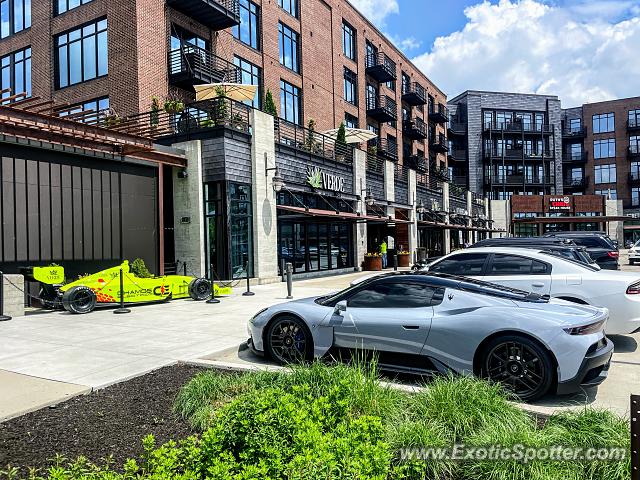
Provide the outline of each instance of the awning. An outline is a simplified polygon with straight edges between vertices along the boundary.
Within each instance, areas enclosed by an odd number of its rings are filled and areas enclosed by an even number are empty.
[[[536,224],[544,224],[567,223],[599,223],[617,221],[628,221],[631,219],[627,216],[581,216],[559,217],[542,217],[520,218],[514,218],[513,223]]]
[[[362,143],[377,137],[377,134],[368,130],[347,127],[345,130],[345,139],[347,144]],[[333,129],[321,133],[334,140],[338,139],[337,138],[339,129]]]
[[[299,207],[284,205],[277,205],[278,210],[314,217],[332,218],[334,219],[358,221],[364,221],[386,223],[413,223],[406,220],[397,219],[381,216],[365,215],[352,212],[343,212],[328,210]]]
[[[215,84],[195,85],[194,87],[196,91],[196,101],[208,100],[220,97],[222,92],[224,97],[240,102],[253,100],[255,96],[258,87],[256,85],[227,83],[213,83]]]

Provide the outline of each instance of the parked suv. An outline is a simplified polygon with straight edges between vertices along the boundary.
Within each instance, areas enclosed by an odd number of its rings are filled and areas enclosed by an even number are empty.
[[[469,248],[491,247],[533,248],[531,249],[543,250],[552,254],[589,265],[594,265],[599,267],[595,261],[591,258],[585,247],[579,246],[571,240],[551,237],[504,237],[498,238],[485,239],[474,244]]]
[[[563,239],[567,239],[572,241],[578,245],[586,248],[591,258],[603,269],[615,270],[619,269],[619,252],[613,241],[609,237],[605,232],[556,232],[546,234],[543,236]]]

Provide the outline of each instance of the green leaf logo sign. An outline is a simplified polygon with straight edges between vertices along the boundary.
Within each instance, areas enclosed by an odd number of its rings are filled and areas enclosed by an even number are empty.
[[[307,167],[307,183],[314,188],[318,189],[322,187],[322,177],[320,169],[317,167]]]

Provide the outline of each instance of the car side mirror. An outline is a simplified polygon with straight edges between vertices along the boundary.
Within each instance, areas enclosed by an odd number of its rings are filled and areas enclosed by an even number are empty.
[[[347,302],[348,301],[345,300],[337,302],[334,308],[334,314],[337,315],[342,316],[345,311],[346,311],[347,307]]]

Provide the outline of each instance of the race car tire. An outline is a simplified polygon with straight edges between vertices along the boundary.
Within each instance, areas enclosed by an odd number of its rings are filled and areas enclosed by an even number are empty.
[[[211,296],[212,286],[210,281],[204,278],[196,278],[191,281],[189,285],[189,294],[192,299],[198,301],[205,300]]]
[[[91,288],[84,286],[76,286],[63,293],[62,303],[65,310],[75,314],[84,314],[89,313],[94,310],[97,302],[97,297],[95,293]]]

